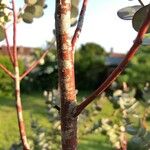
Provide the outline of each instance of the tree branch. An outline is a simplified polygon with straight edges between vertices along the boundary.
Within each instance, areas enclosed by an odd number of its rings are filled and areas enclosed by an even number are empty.
[[[0,68],[6,73],[13,79],[15,79],[15,77],[4,65],[0,64]]]
[[[17,15],[15,5],[15,0],[12,0],[13,16],[13,52],[14,64],[15,80],[14,79],[15,89],[16,105],[16,109],[17,113],[18,125],[20,134],[21,142],[22,140],[23,150],[30,150],[30,147],[28,143],[26,134],[25,125],[23,117],[23,110],[21,101],[20,86],[20,78],[19,71],[18,56],[16,40],[17,28]]]
[[[54,37],[51,41],[51,43],[50,47],[46,50],[45,49],[45,53],[44,51],[40,58],[31,65],[20,77],[20,81],[21,80],[26,76],[39,64],[42,59],[44,59],[47,54],[48,54],[49,50],[49,48],[50,50],[52,46],[55,42],[55,38]]]
[[[58,105],[54,105],[53,108],[55,108],[59,113],[60,111],[60,107]]]
[[[143,2],[141,1],[143,0],[138,0],[141,5],[141,6],[145,6]]]
[[[78,105],[74,111],[74,117],[77,117],[87,105],[89,105],[98,95],[102,94],[103,91],[107,89],[110,85],[119,75],[125,68],[128,63],[132,58],[138,50],[139,47],[142,42],[142,41],[144,37],[144,35],[147,31],[150,25],[150,9],[149,11],[146,18],[139,31],[135,41],[131,48],[124,59],[118,66],[108,77],[96,91],[95,91],[80,104]]]
[[[7,9],[12,11],[13,9],[12,8],[5,5],[5,9],[6,7]]]
[[[5,37],[7,46],[7,51],[9,55],[11,61],[14,66],[14,60],[10,47],[7,34],[5,27],[4,29],[5,33]]]
[[[83,0],[82,8],[79,16],[77,27],[74,34],[71,42],[72,44],[72,52],[74,50],[75,46],[76,43],[79,38],[79,36],[81,32],[83,24],[85,13],[87,6],[88,0]]]

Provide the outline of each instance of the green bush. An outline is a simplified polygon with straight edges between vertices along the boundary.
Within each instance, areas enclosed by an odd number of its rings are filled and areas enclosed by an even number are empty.
[[[98,44],[92,43],[88,43],[86,44],[81,46],[77,52],[76,51],[75,60],[75,67],[76,81],[77,89],[86,90],[91,90],[96,88],[106,77],[106,72],[105,59],[106,53],[104,49],[100,46]]]
[[[124,81],[128,83],[131,86],[138,86],[139,88],[143,88],[143,86],[144,86],[146,82],[150,82],[150,64],[149,62],[150,58],[150,54],[149,52],[150,46],[142,46],[139,51],[132,60],[131,62],[126,69],[124,73],[120,76],[119,76],[118,80],[121,84]]]
[[[54,88],[57,88],[58,74],[58,69],[56,59],[55,51],[51,51],[45,58],[42,63],[31,72],[23,81],[21,85],[22,89],[22,91],[27,93],[35,91],[44,91],[44,90],[48,91]]]
[[[13,81],[1,68],[0,73],[0,94],[4,93],[2,94],[12,95],[10,94],[14,93],[14,90]],[[12,72],[14,72],[13,67],[11,63],[9,58],[7,57],[9,56],[0,55],[0,63],[4,65],[6,68]],[[22,73],[24,69],[24,65],[22,61],[19,60],[19,62],[20,72]]]

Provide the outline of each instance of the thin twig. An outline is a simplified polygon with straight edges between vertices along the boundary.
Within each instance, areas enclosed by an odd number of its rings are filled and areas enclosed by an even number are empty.
[[[25,4],[24,5],[19,11],[16,16],[17,16],[17,18],[21,15],[22,11],[28,6]],[[14,23],[10,23],[7,27],[6,30],[12,26],[13,24]],[[13,10],[13,9],[12,8],[12,10]]]
[[[51,44],[49,48],[43,52],[43,53],[40,58],[33,63],[20,77],[20,81],[21,80],[26,76],[39,64],[40,64],[40,61],[45,58],[46,54],[47,55],[49,51],[50,48],[51,50],[51,48],[55,42],[55,38],[53,38],[51,42]]]
[[[7,6],[4,7],[12,11],[13,9]]]
[[[18,59],[17,52],[16,39],[16,31],[17,33],[16,28],[17,16],[15,8],[15,4],[14,0],[12,0],[13,10],[13,55],[15,68],[17,64],[18,66]]]
[[[5,37],[7,46],[7,51],[9,55],[11,61],[14,66],[14,60],[10,47],[7,34],[6,29],[4,29],[5,33]]]
[[[85,14],[88,1],[89,0],[83,0],[82,8],[79,16],[77,27],[73,36],[72,41],[72,49],[74,52],[75,45],[77,41],[79,38],[79,36],[81,32],[83,24]]]
[[[15,79],[15,77],[12,72],[9,71],[4,65],[0,64],[0,68],[6,73],[13,79]]]
[[[141,1],[143,0],[138,0],[141,5],[144,6],[145,6],[143,2]]]
[[[78,105],[74,111],[74,117],[77,117],[87,105],[88,105],[98,96],[107,89],[110,85],[118,76],[125,68],[128,63],[132,58],[138,50],[140,46],[140,44],[141,44],[144,37],[144,35],[147,31],[150,25],[150,9],[149,12],[148,11],[147,16],[144,22],[139,31],[135,41],[131,48],[124,59],[118,66],[108,77],[96,91],[95,91],[80,104]]]
[[[52,106],[57,110],[58,110],[59,113],[60,111],[60,107],[57,105]]]

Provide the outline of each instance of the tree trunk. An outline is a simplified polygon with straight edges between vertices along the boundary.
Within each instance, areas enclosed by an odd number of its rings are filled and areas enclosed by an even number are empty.
[[[77,118],[72,117],[72,113],[75,106],[76,108],[76,102],[75,85],[74,70],[74,66],[72,58],[72,51],[71,40],[69,35],[70,29],[70,19],[71,1],[69,0],[56,0],[56,8],[55,17],[56,23],[55,21],[56,31],[57,51],[58,56],[58,60],[59,80],[60,89],[61,101],[61,109],[60,113],[61,117],[61,126],[62,146],[62,150],[76,150],[77,148]]]

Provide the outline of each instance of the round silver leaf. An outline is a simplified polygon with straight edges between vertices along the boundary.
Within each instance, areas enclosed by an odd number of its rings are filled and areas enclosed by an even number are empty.
[[[35,10],[34,14],[33,14],[35,18],[39,18],[43,16],[44,12],[43,11],[43,7],[39,5],[34,5],[35,9]]]
[[[29,13],[34,14],[35,12],[35,7],[33,6],[27,6],[24,11]]]
[[[33,5],[38,1],[36,0],[24,0],[24,2],[28,5]]]
[[[77,18],[71,18],[71,27],[74,27],[77,23]]]
[[[71,0],[71,5],[72,5],[76,7],[78,7],[79,3],[80,0]]]
[[[137,11],[134,15],[132,20],[132,24],[133,28],[137,31],[139,31],[140,28],[145,19],[150,8],[150,5],[147,5],[143,7]],[[150,27],[147,32],[148,34],[150,31]]]
[[[136,6],[131,6],[120,9],[117,13],[117,14],[121,19],[126,20],[132,20],[132,19],[134,15],[142,6],[140,5],[134,5]]]
[[[74,18],[78,16],[78,7],[76,7],[72,5],[71,8],[71,18]]]
[[[25,23],[32,23],[33,21],[33,14],[32,14],[28,12],[24,12],[26,13],[22,14],[22,18]]]

